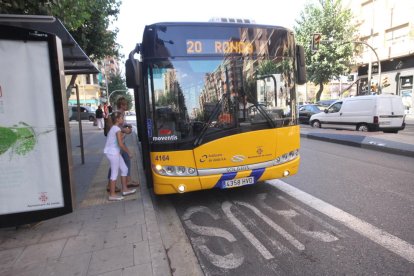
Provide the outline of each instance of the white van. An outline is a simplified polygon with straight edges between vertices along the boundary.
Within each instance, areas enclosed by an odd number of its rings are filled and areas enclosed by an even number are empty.
[[[404,108],[401,96],[389,95],[369,95],[367,96],[361,96],[346,98],[335,102],[322,112],[317,114],[312,115],[309,121],[312,127],[325,127],[339,129],[348,129],[362,131],[381,131],[393,133],[397,133],[405,128],[405,121]]]

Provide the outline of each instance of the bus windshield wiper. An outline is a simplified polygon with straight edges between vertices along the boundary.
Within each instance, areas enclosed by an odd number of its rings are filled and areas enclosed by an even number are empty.
[[[213,111],[211,115],[209,117],[207,122],[204,126],[197,138],[196,138],[194,142],[194,146],[196,146],[200,145],[204,136],[212,122],[218,115],[220,112],[224,99],[227,97],[226,94],[223,94],[223,96],[218,102],[215,106]]]

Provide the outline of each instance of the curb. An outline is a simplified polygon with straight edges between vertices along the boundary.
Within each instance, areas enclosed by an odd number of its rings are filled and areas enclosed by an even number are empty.
[[[400,155],[410,157],[414,157],[414,145],[403,143],[396,142],[375,138],[358,135],[331,134],[325,133],[301,133],[300,136],[304,138],[334,143],[361,148],[378,151]]]
[[[154,275],[200,276],[204,275],[196,257],[195,253],[178,216],[168,197],[169,196],[157,196],[152,193],[147,186],[142,164],[141,151],[140,143],[138,139],[137,132],[134,132],[134,140],[137,159],[137,167],[143,196],[145,217],[147,227],[152,229],[154,233],[154,237],[149,237],[149,243]],[[147,222],[147,212],[153,218]],[[158,251],[156,258],[153,258],[153,251]],[[162,250],[159,243],[162,243]]]

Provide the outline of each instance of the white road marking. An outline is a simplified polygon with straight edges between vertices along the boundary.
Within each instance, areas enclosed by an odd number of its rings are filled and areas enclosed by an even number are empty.
[[[262,208],[274,214],[277,214],[283,216],[286,220],[295,230],[296,231],[306,235],[312,238],[325,242],[332,242],[338,240],[338,238],[331,234],[326,231],[310,231],[305,229],[298,225],[294,222],[293,218],[299,215],[299,213],[295,210],[291,209],[287,210],[276,210],[274,209],[270,206],[266,204],[265,200],[267,196],[267,194],[258,194],[257,196],[259,204]]]
[[[407,242],[356,217],[342,210],[296,188],[280,180],[271,180],[266,182],[278,189],[284,192],[318,211],[335,220],[340,222],[349,228],[396,254],[414,264],[414,246]]]
[[[236,268],[241,265],[244,261],[244,256],[242,251],[235,242],[237,242],[236,238],[229,232],[223,229],[216,227],[202,226],[194,224],[191,220],[191,216],[196,213],[203,213],[207,214],[215,220],[219,220],[220,216],[216,214],[207,207],[203,206],[197,206],[195,207],[191,207],[186,210],[182,218],[188,229],[201,236],[195,238],[191,237],[190,238],[195,247],[197,247],[201,254],[203,254],[207,260],[211,262],[215,266],[226,269],[232,269]],[[233,250],[233,252],[228,254],[224,256],[213,253],[206,245],[207,240],[205,236],[212,237],[220,237],[225,239],[230,242]]]
[[[295,211],[295,210],[290,209],[288,210],[280,211],[276,211],[279,215],[284,216],[288,223],[292,225],[292,226],[295,230],[312,238],[325,242],[331,242],[336,241],[339,239],[338,238],[325,231],[311,231],[304,229],[296,224],[293,220],[293,218],[300,214]]]
[[[205,213],[209,215],[216,220],[220,218],[220,216],[212,211],[207,207],[203,206],[194,206],[187,209],[182,217],[183,220],[187,220],[195,213],[202,212],[200,213]]]
[[[282,196],[276,196],[280,199],[289,205],[298,212],[303,214],[315,221],[324,227],[335,233],[335,235],[343,238],[347,236],[344,234],[337,228],[327,222],[304,209],[297,205],[293,203],[287,199]]]
[[[211,216],[215,220],[219,219],[219,216],[211,211],[210,209],[204,206],[198,206],[194,207],[191,207],[187,209],[182,218],[187,227],[197,234],[201,235],[210,236],[215,237],[213,236],[221,237],[225,239],[230,242],[234,242],[237,241],[233,235],[227,231],[216,227],[202,226],[194,224],[190,219],[194,213],[205,213]]]
[[[254,213],[271,227],[283,237],[290,243],[299,250],[304,250],[305,246],[288,233],[288,232],[278,225],[265,215],[262,213],[255,207],[247,203],[238,201],[234,202],[238,204],[246,207],[253,211]]]
[[[266,260],[270,259],[274,258],[274,257],[258,239],[251,233],[249,231],[232,213],[231,210],[231,206],[234,205],[227,201],[226,201],[222,203],[222,208],[224,212],[229,219],[238,229],[250,242],[259,252]]]
[[[226,269],[233,269],[239,267],[244,261],[244,257],[241,251],[238,247],[234,247],[237,249],[235,253],[230,253],[224,256],[218,255],[214,253],[205,245],[206,241],[204,237],[199,237],[195,238],[191,238],[191,239],[193,243],[200,251],[206,258],[209,261],[214,265],[221,268]]]

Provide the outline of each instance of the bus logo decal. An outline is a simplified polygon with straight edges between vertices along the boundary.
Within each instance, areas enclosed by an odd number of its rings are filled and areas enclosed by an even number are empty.
[[[232,157],[231,160],[233,162],[241,162],[245,160],[245,156],[241,155],[236,155]]]
[[[202,155],[201,159],[200,157],[200,162],[205,162],[207,159],[207,155]]]

